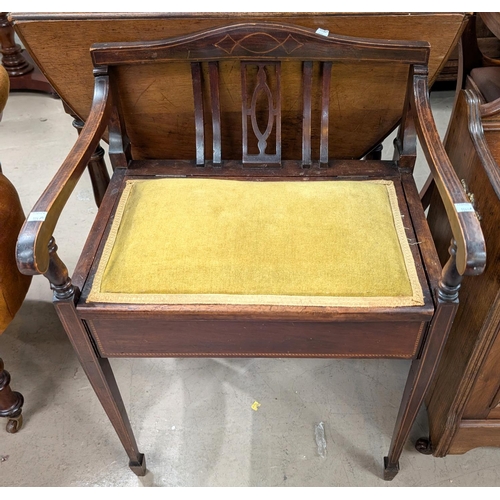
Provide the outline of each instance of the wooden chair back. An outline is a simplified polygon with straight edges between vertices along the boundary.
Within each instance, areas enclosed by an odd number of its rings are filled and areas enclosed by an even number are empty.
[[[91,51],[96,73],[109,71],[110,85],[115,87],[134,159],[196,159],[196,165],[204,165],[207,159],[214,165],[220,165],[223,160],[237,160],[247,164],[281,164],[282,160],[301,159],[302,166],[307,167],[316,161],[325,166],[331,158],[353,158],[363,153],[344,138],[353,135],[353,122],[363,129],[357,132],[362,138],[367,124],[383,121],[386,109],[367,105],[374,95],[362,91],[381,79],[385,79],[388,87],[405,89],[414,65],[427,66],[430,46],[425,42],[382,41],[338,36],[326,36],[328,32],[281,24],[239,23],[231,26],[156,42],[94,45]],[[161,112],[161,103],[175,107],[179,94],[184,102],[190,101],[189,111],[184,106],[175,123],[163,120],[150,106],[153,101]],[[146,142],[141,141],[144,130],[152,127],[157,130]],[[356,113],[365,116],[366,121],[353,119]],[[134,92],[139,86],[141,93],[137,100]],[[403,114],[404,96],[402,92],[400,106]]]
[[[412,14],[362,13],[278,13],[161,13],[111,13],[107,14],[89,13],[18,13],[11,14],[17,33],[60,96],[81,119],[86,121],[91,107],[93,87],[90,45],[96,43],[145,41],[180,36],[237,22],[267,22],[292,24],[314,30],[321,28],[339,35],[397,40],[427,40],[431,47],[429,61],[429,84],[434,81],[457,41],[467,20],[467,13]],[[360,158],[379,144],[397,125],[400,119],[406,91],[407,68],[396,64],[389,70],[386,64],[360,64],[343,60],[333,68],[329,100],[338,117],[330,123],[330,154],[337,158]],[[133,154],[136,159],[161,158],[195,158],[195,129],[192,124],[193,96],[190,64],[181,64],[176,68],[169,66],[170,86],[163,85],[167,65],[144,65],[139,72],[132,68],[121,68],[125,121],[138,124],[129,133],[133,146]],[[282,122],[282,159],[301,158],[302,100],[300,96],[302,81],[301,62],[282,64],[281,110]],[[219,67],[225,78],[220,79],[221,129],[222,150],[226,158],[241,158],[241,102],[237,99],[241,83],[239,69],[234,71],[230,62],[226,61]],[[312,89],[312,136],[320,138],[321,92]],[[313,64],[312,74],[313,82],[317,82],[320,77],[318,64]],[[211,143],[211,127],[205,127],[205,140]],[[209,79],[207,68],[204,64],[203,77],[206,86]],[[311,143],[318,155],[319,141]]]

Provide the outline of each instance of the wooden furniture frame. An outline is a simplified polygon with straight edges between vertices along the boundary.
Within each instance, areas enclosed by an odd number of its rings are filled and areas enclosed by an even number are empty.
[[[488,251],[488,264],[483,274],[476,279],[464,281],[461,293],[461,303],[432,386],[426,398],[426,403],[429,420],[429,437],[419,439],[415,445],[418,451],[440,457],[450,454],[462,454],[475,447],[500,446],[500,370],[498,364],[500,352],[500,238],[499,233],[500,203],[500,97],[488,102],[471,75],[472,69],[495,65],[500,69],[500,60],[484,56],[478,48],[474,16],[465,30],[459,47],[460,67],[456,98],[444,144],[455,170],[479,216]],[[443,206],[437,193],[432,190],[433,184],[429,183],[430,188],[422,193],[425,204],[429,204],[428,221],[441,262],[445,259],[446,243],[450,236],[450,230]],[[483,20],[494,34],[500,38],[500,13],[480,13]]]
[[[435,369],[458,304],[458,292],[463,274],[481,274],[485,264],[485,247],[478,220],[440,142],[428,100],[427,64],[430,50],[426,42],[395,42],[326,35],[298,26],[259,22],[234,24],[157,42],[95,44],[91,50],[94,65],[95,89],[91,112],[73,149],[33,209],[19,237],[17,249],[18,267],[26,274],[45,274],[54,292],[54,305],[91,383],[129,456],[131,469],[138,475],[146,474],[145,458],[139,451],[107,357],[176,357],[195,356],[224,357],[379,357],[413,359],[388,455],[384,460],[384,479],[393,480],[399,469],[398,460]],[[125,180],[159,177],[236,179],[250,181],[294,181],[384,179],[394,182],[405,225],[424,298],[424,305],[403,307],[308,307],[211,304],[122,304],[87,302],[88,295]],[[314,68],[320,67],[319,89],[327,90],[334,75],[335,64],[348,62],[367,65],[378,64],[407,68],[407,93],[394,161],[338,160],[329,143],[330,104],[327,91],[323,91],[319,149],[312,137],[311,95],[318,95],[311,76]],[[196,136],[195,156],[192,160],[134,159],[134,145],[128,138],[134,124],[127,120],[120,79],[123,68],[159,65],[162,75],[166,64],[180,62],[191,68]],[[219,132],[224,115],[218,99],[223,63],[231,61],[244,67],[251,61],[260,69],[269,65],[275,69],[273,90],[261,73],[253,92],[254,99],[260,85],[268,96],[267,131],[252,125],[257,147],[245,155],[246,136],[242,138],[243,154],[240,160],[225,160]],[[109,151],[114,172],[72,279],[57,253],[53,232],[65,203],[93,153],[107,126],[109,134]],[[454,231],[448,263],[441,269],[412,176],[416,155],[417,132]],[[302,65],[302,157],[290,161],[281,159],[279,88],[287,84],[279,81],[280,65],[293,62]],[[269,138],[269,126],[275,131],[272,157],[264,144]],[[203,74],[208,75],[209,99],[203,98]],[[257,122],[257,106],[243,107]],[[139,329],[147,342],[138,341],[136,333]],[[208,121],[203,110],[210,109]],[[212,136],[206,141],[208,128]]]

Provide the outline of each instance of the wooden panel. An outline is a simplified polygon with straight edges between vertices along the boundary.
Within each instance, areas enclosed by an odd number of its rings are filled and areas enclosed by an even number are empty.
[[[152,40],[194,32],[238,20],[270,21],[295,24],[316,29],[320,27],[336,34],[372,38],[379,38],[383,26],[383,39],[404,40],[425,40],[431,44],[429,68],[431,81],[458,39],[467,16],[463,14],[388,14],[384,15],[342,14],[219,14],[202,13],[189,15],[173,14],[156,15],[90,14],[65,16],[28,14],[12,15],[17,32],[58,93],[81,118],[86,119],[89,111],[93,89],[92,67],[89,52],[90,44],[97,42]],[[330,125],[330,146],[336,158],[360,158],[380,142],[394,127],[401,116],[407,73],[403,67],[388,69],[385,65],[341,64],[336,67],[330,91],[330,100],[337,117]],[[125,114],[136,113],[133,120],[126,120],[128,127],[132,121],[136,124],[135,130],[128,129],[135,158],[195,158],[195,127],[189,117],[193,112],[192,88],[189,67],[175,76],[176,81],[167,87],[157,75],[167,75],[164,65],[146,66],[122,75],[124,87],[133,80],[133,90],[124,96],[126,101]],[[283,139],[283,159],[301,158],[301,99],[297,98],[301,85],[301,64],[283,70],[282,79],[287,82],[282,95]],[[222,148],[227,159],[241,157],[241,127],[238,72],[226,69],[233,76],[225,81],[220,90],[222,117]],[[312,125],[312,135],[320,138],[320,121]],[[60,56],[64,46],[64,57]]]
[[[327,168],[318,168],[318,162],[313,162],[311,168],[305,169],[300,168],[300,162],[289,160],[282,161],[280,165],[272,165],[265,168],[252,165],[244,165],[239,161],[223,161],[220,169],[208,162],[204,168],[196,168],[195,161],[143,160],[135,160],[130,163],[128,175],[160,175],[183,176],[230,177],[270,177],[286,179],[290,177],[303,179],[323,177],[328,178],[340,178],[353,177],[353,170],[359,179],[364,177],[373,178],[393,178],[396,182],[401,177],[393,161],[366,160],[361,163],[357,160],[330,160]]]
[[[90,50],[94,66],[111,66],[123,64],[141,64],[146,61],[161,62],[181,60],[196,61],[207,61],[233,59],[244,61],[256,59],[260,61],[282,61],[296,59],[303,61],[316,60],[314,61],[330,60],[343,61],[347,60],[366,61],[403,62],[407,64],[424,65],[428,64],[429,46],[427,41],[404,41],[363,39],[330,34],[323,36],[311,29],[284,23],[274,23],[268,21],[259,23],[238,22],[179,37],[170,37],[154,41],[103,43],[94,44]]]
[[[500,420],[496,421],[468,420],[463,420],[460,424],[449,451],[448,454],[462,454],[476,447],[491,446],[500,447]]]
[[[475,208],[481,217],[481,224],[487,247],[487,264],[483,275],[464,278],[459,295],[460,305],[441,360],[432,394],[427,401],[431,440],[435,448],[434,456],[444,456],[451,451],[450,444],[455,447],[455,432],[461,418],[478,419],[486,418],[491,410],[492,401],[499,387],[500,373],[498,369],[497,340],[500,317],[500,294],[498,277],[500,272],[500,239],[498,235],[498,222],[500,218],[500,205],[498,197],[484,169],[469,129],[469,114],[471,110],[462,92],[452,118],[446,141],[446,149],[460,179],[463,180],[469,194],[473,195]],[[446,261],[451,232],[441,203],[434,192],[428,216],[429,223],[441,261]],[[467,430],[463,436],[480,436],[480,432]],[[479,127],[470,127],[477,136]]]
[[[471,391],[471,395],[464,411],[464,418],[496,418],[491,416],[491,410],[496,407],[499,402],[500,392],[500,288],[497,295],[494,299],[487,322],[492,330],[492,335],[495,339],[486,357],[483,362],[479,373]]]
[[[496,407],[492,409],[488,415],[488,419],[500,419],[500,402]],[[495,400],[500,400],[500,390],[499,392],[496,396]]]
[[[127,130],[131,141],[134,159],[174,158],[189,159],[194,157],[195,149],[192,88],[189,63],[159,63],[152,65],[118,67],[117,72]],[[368,63],[343,63],[335,66],[330,92],[330,105],[334,118],[329,129],[329,144],[335,158],[358,158],[374,146],[382,128],[392,129],[401,116],[409,66]],[[241,160],[242,155],[241,87],[239,62],[226,61],[219,64],[221,79],[220,95],[222,146],[225,159]],[[281,65],[281,130],[283,159],[301,158],[302,114],[303,101],[300,97],[302,84],[301,62],[286,62]],[[312,137],[320,137],[320,119],[314,119],[311,128]],[[318,82],[319,66],[314,66],[313,79]],[[313,100],[313,116],[317,116],[319,105]],[[387,95],[392,97],[388,103]]]
[[[109,357],[155,356],[159,357],[192,356],[239,357],[383,357],[410,358],[415,355],[425,323],[396,322],[392,323],[312,322],[290,322],[249,320],[245,321],[218,320],[196,321],[188,319],[181,321],[166,321],[165,317],[152,314],[91,314],[88,310],[83,313],[102,355]]]

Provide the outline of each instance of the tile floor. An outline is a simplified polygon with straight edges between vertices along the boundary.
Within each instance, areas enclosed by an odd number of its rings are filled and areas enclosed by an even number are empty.
[[[24,393],[24,428],[13,436],[0,429],[0,486],[431,486],[500,486],[500,449],[488,448],[476,449],[464,455],[438,459],[417,453],[411,442],[426,434],[426,415],[422,409],[400,461],[401,471],[392,483],[382,481],[382,458],[387,451],[410,362],[403,360],[195,359],[125,359],[111,360],[141,451],[146,454],[149,473],[139,479],[127,468],[127,458],[83,371],[55,314],[47,280],[35,276],[23,307],[0,340],[0,353],[12,378],[12,388]],[[0,126],[0,156],[4,173],[17,186],[25,211],[30,210],[70,149],[76,134],[59,101],[43,95],[19,93],[11,95]],[[89,180],[85,173],[75,190],[54,234],[62,257],[71,272],[96,212]],[[444,134],[453,100],[453,92],[440,92],[431,97],[440,132]],[[324,421],[327,455],[320,457],[315,440],[315,426]],[[416,171],[419,185],[426,179],[426,168],[420,163]],[[385,156],[392,156],[391,139],[385,142]],[[257,412],[250,408],[255,400],[261,404]]]

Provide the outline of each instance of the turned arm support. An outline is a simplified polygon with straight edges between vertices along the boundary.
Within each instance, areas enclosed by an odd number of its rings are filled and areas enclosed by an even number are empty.
[[[476,275],[481,273],[484,269],[486,261],[486,248],[483,234],[474,210],[453,168],[442,143],[436,127],[430,107],[426,69],[416,66],[413,77],[413,90],[410,101],[414,115],[415,125],[420,142],[445,208],[456,244],[456,267],[459,275]]]
[[[95,79],[94,97],[90,114],[75,144],[55,176],[29,214],[26,221],[21,230],[16,247],[16,257],[19,270],[25,274],[46,274],[48,278],[50,273],[49,266],[51,258],[49,248],[53,246],[52,235],[60,215],[76,184],[94,153],[97,146],[108,123],[111,106],[109,95],[109,80],[107,75],[99,75]]]

